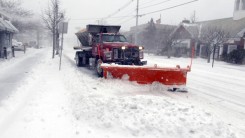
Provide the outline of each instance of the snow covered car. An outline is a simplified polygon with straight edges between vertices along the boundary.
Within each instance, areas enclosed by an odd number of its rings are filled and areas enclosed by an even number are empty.
[[[18,42],[17,40],[13,39],[12,40],[12,46],[14,46],[15,51],[24,51],[24,47],[22,42]]]

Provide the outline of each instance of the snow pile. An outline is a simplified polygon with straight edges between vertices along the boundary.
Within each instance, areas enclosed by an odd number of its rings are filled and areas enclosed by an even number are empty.
[[[228,138],[235,138],[236,136],[224,122],[220,121],[217,117],[206,111],[198,108],[192,105],[180,102],[165,96],[167,92],[165,87],[158,84],[148,85],[141,85],[123,80],[105,80],[96,78],[94,74],[83,68],[74,69],[72,68],[67,68],[65,72],[71,72],[64,76],[67,89],[71,90],[70,97],[72,98],[71,103],[71,108],[77,121],[77,136],[96,137],[114,137],[118,138],[131,137],[139,137],[143,138],[156,137],[164,137],[169,138],[176,137],[192,137],[194,138],[199,137],[203,138],[207,137]],[[72,62],[64,66],[75,66]],[[90,126],[85,128],[84,125]],[[72,59],[72,55],[70,55],[70,59]]]
[[[145,96],[121,97],[98,97],[94,95],[89,96],[85,97],[81,95],[78,99],[77,103],[74,109],[74,114],[77,120],[78,120],[82,123],[86,122],[90,124],[91,127],[104,130],[109,136],[114,137],[120,136],[121,137],[177,137],[209,137],[232,138],[236,137],[227,127],[224,123],[219,121],[209,113],[201,110],[196,109],[194,106],[184,104],[165,97]],[[98,132],[94,131],[92,132],[95,134]]]

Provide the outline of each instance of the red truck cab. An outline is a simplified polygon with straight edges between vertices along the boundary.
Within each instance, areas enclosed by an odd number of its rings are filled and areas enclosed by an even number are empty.
[[[121,65],[142,65],[146,64],[146,61],[140,61],[144,58],[143,51],[144,48],[141,46],[135,45],[128,42],[125,36],[119,33],[120,27],[121,26],[114,26],[92,25],[87,25],[87,26],[86,30],[81,31],[77,33],[76,34],[78,38],[81,43],[81,48],[79,48],[83,51],[77,51],[76,54],[75,59],[78,67],[79,66],[85,66],[89,65],[91,67],[95,67],[99,76],[102,75],[102,69],[100,68],[100,64],[103,63],[113,63]]]
[[[128,43],[126,37],[120,34],[110,33],[99,33],[95,38],[95,40],[92,45],[92,53],[93,57],[99,57],[105,63],[115,63],[125,65],[130,65],[134,64],[137,65],[141,65],[140,60],[144,58],[143,55],[143,47]]]

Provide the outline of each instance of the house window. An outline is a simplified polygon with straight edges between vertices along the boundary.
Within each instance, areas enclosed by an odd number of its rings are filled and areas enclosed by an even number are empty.
[[[240,4],[240,0],[236,0],[235,10],[239,10]]]

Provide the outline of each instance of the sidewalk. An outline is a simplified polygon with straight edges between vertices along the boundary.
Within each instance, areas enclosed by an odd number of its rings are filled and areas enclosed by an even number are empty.
[[[15,51],[15,57],[12,57],[12,56],[11,52],[8,56],[8,59],[0,58],[0,69],[4,68],[12,64],[14,63],[12,62],[18,62],[22,60],[24,58],[25,58],[30,55],[30,53],[37,51],[38,50],[34,49],[30,48],[32,49],[27,49],[26,53],[25,53],[22,51]]]

